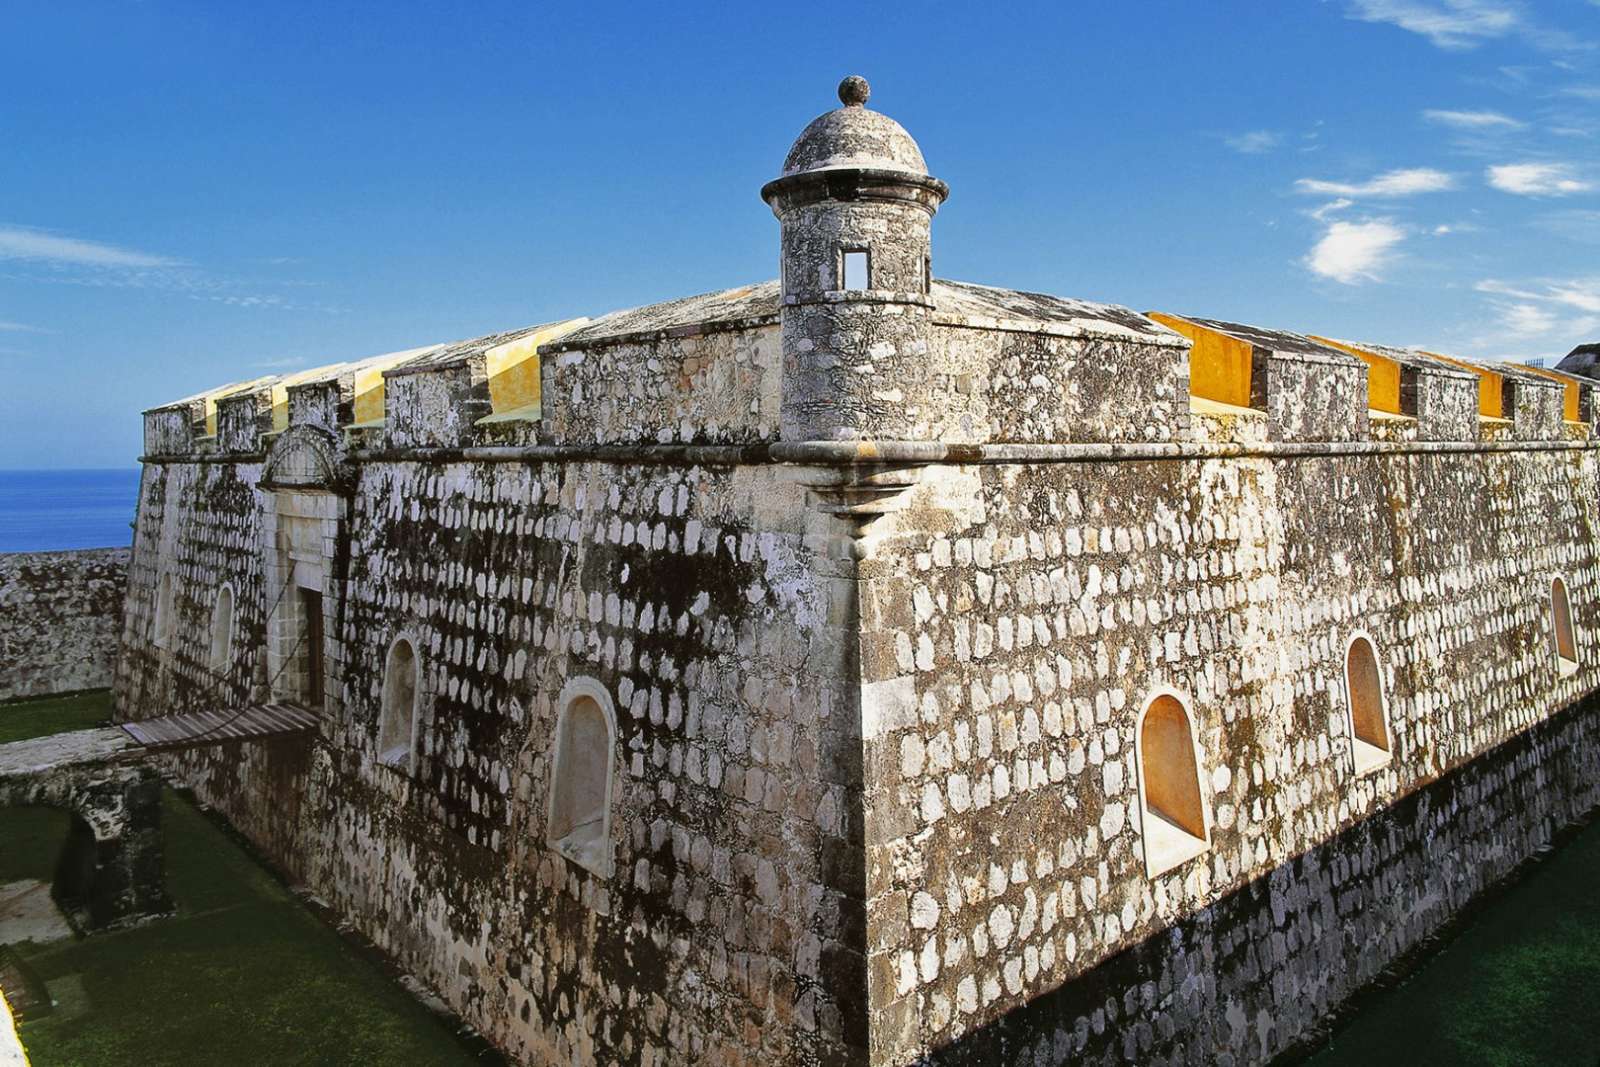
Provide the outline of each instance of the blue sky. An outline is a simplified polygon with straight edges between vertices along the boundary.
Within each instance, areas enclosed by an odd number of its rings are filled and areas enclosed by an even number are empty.
[[[874,84],[872,104],[908,127],[953,193],[934,224],[938,276],[1491,358],[1558,357],[1582,340],[1600,340],[1600,0],[1338,0],[938,6],[355,4],[77,3],[61,0],[0,9],[0,467],[128,465],[140,451],[140,409],[227,381],[712,290],[776,276],[777,225],[757,194],[807,120],[833,105],[838,78],[859,71]]]

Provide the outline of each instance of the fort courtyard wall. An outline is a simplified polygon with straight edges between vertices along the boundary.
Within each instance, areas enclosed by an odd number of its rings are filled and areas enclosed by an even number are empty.
[[[130,552],[126,547],[65,551],[0,553],[0,659],[7,665],[0,675],[0,701],[107,687],[113,680]]]

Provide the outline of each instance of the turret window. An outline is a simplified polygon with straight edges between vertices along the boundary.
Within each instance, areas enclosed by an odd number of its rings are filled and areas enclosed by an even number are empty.
[[[870,253],[863,249],[848,249],[843,252],[843,262],[842,269],[843,283],[842,288],[847,291],[865,291],[871,288],[871,272]]]
[[[1139,720],[1136,736],[1142,842],[1148,876],[1155,877],[1209,850],[1209,817],[1201,791],[1199,759],[1191,719],[1183,700],[1175,694],[1163,691],[1150,700]]]

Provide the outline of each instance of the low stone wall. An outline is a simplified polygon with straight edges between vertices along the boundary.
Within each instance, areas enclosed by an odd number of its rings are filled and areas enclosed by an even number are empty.
[[[0,553],[0,701],[111,686],[113,678],[131,551],[127,547],[53,552]]]
[[[1600,699],[1589,698],[1404,798],[1381,812],[1018,1010],[935,1051],[925,1065],[1163,1064],[1259,1065],[1297,1048],[1353,994],[1459,914],[1468,902],[1506,876],[1557,833],[1600,802]]]

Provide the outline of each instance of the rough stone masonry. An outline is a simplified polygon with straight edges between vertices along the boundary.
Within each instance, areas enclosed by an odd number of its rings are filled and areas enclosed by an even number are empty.
[[[226,386],[150,411],[116,691],[125,720],[267,700],[300,702],[322,716],[318,737],[165,757],[269,855],[520,1062],[601,1064],[1260,1063],[1291,1046],[1365,982],[1600,797],[1595,537],[1600,479],[1590,379],[937,279],[930,227],[947,194],[912,139],[848,79],[837,108],[807,126],[763,196],[779,221],[779,281]]]
[[[0,553],[0,676],[0,702],[108,686],[112,681],[130,552],[126,547],[69,551]]]

